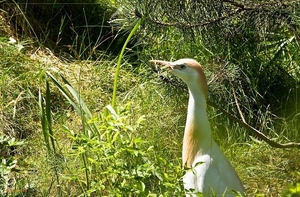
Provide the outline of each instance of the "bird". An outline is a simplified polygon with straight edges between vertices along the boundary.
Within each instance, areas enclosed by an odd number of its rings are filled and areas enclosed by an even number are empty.
[[[182,164],[185,170],[185,173],[183,177],[183,183],[186,197],[191,196],[191,197],[202,196],[209,197],[211,196],[224,197],[238,196],[236,195],[245,196],[245,189],[240,179],[232,165],[221,150],[213,138],[209,120],[207,114],[207,99],[208,89],[207,80],[202,67],[196,60],[188,58],[184,58],[176,61],[152,60],[149,62],[162,66],[181,79],[188,86],[189,96],[186,123],[183,139],[182,154]]]

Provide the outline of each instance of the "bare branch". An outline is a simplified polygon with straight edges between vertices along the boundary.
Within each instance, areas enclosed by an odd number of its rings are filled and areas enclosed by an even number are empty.
[[[268,138],[268,137],[258,130],[254,128],[245,122],[242,121],[238,118],[227,111],[220,107],[216,104],[210,101],[207,101],[208,105],[209,105],[215,108],[220,111],[224,114],[229,118],[234,121],[238,123],[246,129],[264,141],[271,146],[277,148],[299,148],[300,150],[300,143],[292,143],[294,142],[282,144],[275,142]]]
[[[236,105],[237,108],[241,118],[244,123],[246,123],[245,119],[242,112],[240,108],[240,106],[238,102],[238,101],[234,88],[232,87],[233,94]]]
[[[240,4],[242,3],[231,0],[223,0],[223,2],[229,3],[231,5],[235,7],[239,8],[243,10],[272,10],[275,8],[273,7],[280,8],[284,8],[288,6],[293,5],[295,3],[299,3],[299,1],[295,1],[283,2],[285,1],[277,2],[279,1],[273,2],[264,2],[263,4],[252,6],[247,6],[244,4]]]

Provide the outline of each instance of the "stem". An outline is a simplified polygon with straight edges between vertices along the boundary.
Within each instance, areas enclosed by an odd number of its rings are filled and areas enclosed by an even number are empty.
[[[113,109],[115,107],[116,99],[116,95],[117,87],[119,72],[123,56],[124,53],[127,45],[129,42],[131,38],[137,30],[142,23],[144,21],[145,17],[141,17],[143,18],[140,18],[134,27],[131,31],[124,44],[121,50],[121,52],[118,59],[116,71],[115,75],[114,84],[112,99],[112,105]]]
[[[86,183],[86,189],[89,190],[90,188],[89,176],[88,169],[86,161],[86,157],[85,153],[82,154],[82,158],[83,162],[85,171]]]

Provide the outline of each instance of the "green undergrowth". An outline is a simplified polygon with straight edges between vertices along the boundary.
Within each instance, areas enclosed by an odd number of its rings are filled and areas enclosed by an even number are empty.
[[[8,196],[182,196],[181,144],[185,121],[188,93],[185,87],[163,82],[146,63],[135,67],[126,61],[122,63],[119,75],[115,109],[110,106],[117,59],[105,55],[97,61],[84,61],[68,63],[63,62],[45,49],[30,51],[25,44],[12,41],[3,37],[0,42],[1,69],[0,102],[1,154],[1,195]],[[298,149],[275,149],[256,139],[239,126],[226,121],[220,122],[222,114],[210,107],[208,107],[214,137],[237,171],[245,186],[249,196],[276,196],[283,192],[287,196],[297,195],[297,180],[299,183],[299,164]]]
[[[169,187],[173,188],[172,195],[176,195],[180,191],[180,187],[176,183],[176,176],[167,176],[169,168],[180,171],[180,168],[167,161],[163,158],[156,155],[152,145],[144,139],[140,138],[138,134],[143,128],[144,116],[139,117],[134,123],[129,110],[130,105],[126,105],[115,110],[109,105],[94,118],[82,99],[79,96],[75,89],[64,79],[67,89],[64,89],[52,75],[48,73],[51,79],[70,102],[81,119],[81,128],[76,130],[72,128],[64,127],[64,131],[66,135],[65,140],[69,141],[68,145],[58,151],[58,147],[65,143],[58,141],[55,137],[52,128],[51,118],[47,111],[50,94],[49,85],[47,88],[45,99],[45,103],[40,99],[41,108],[45,109],[42,115],[43,125],[47,125],[43,128],[44,137],[48,148],[48,155],[61,160],[55,164],[53,171],[55,180],[60,186],[54,189],[56,193],[71,195],[91,196],[121,196],[125,194],[132,196],[144,196],[160,194],[169,195],[170,190],[165,189]],[[50,139],[57,142],[50,145]],[[159,163],[165,163],[164,167],[159,165]]]

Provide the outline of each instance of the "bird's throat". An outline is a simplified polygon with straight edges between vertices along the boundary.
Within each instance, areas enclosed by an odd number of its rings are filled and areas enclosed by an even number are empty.
[[[197,88],[193,89],[189,87],[189,96],[188,111],[185,130],[183,142],[183,150],[182,154],[183,160],[183,165],[188,167],[192,167],[194,160],[196,155],[205,154],[211,143],[212,137],[209,121],[207,116],[206,107],[206,97],[202,94],[201,90]]]

